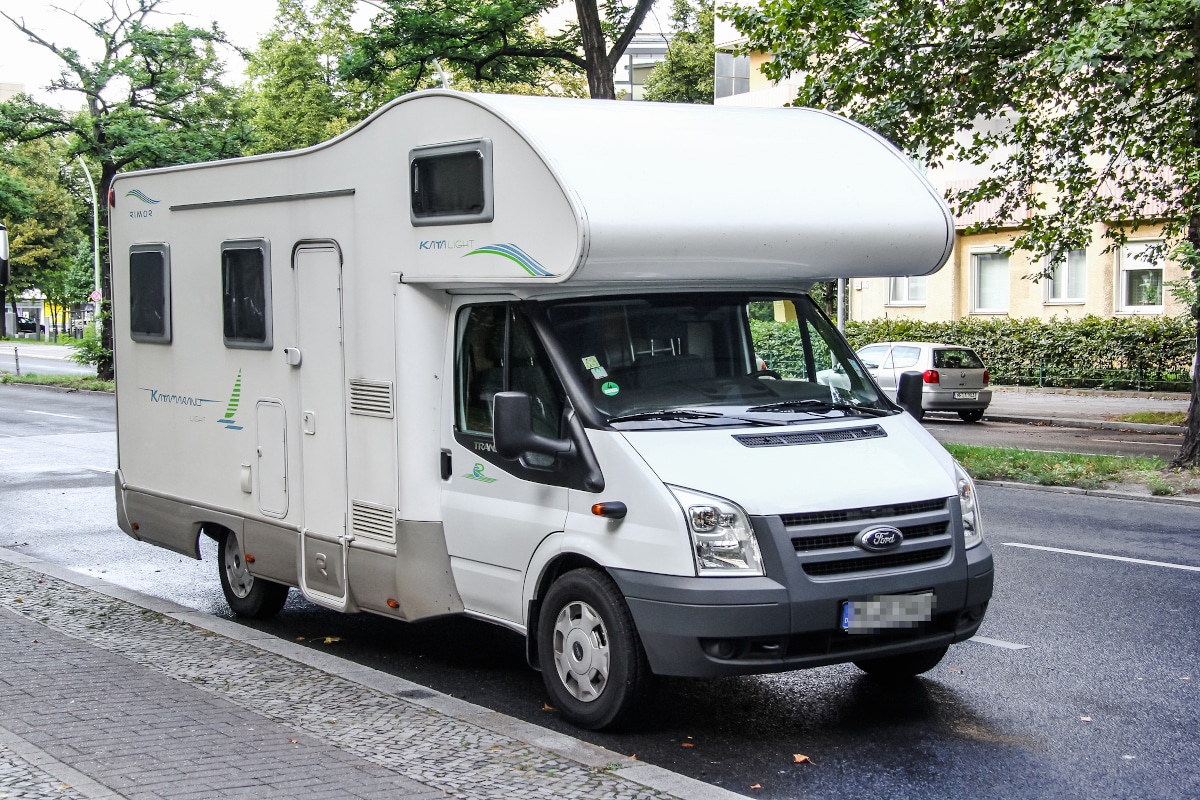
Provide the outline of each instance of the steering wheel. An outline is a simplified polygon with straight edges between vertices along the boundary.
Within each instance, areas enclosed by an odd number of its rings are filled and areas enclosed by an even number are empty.
[[[781,374],[774,370],[767,368],[763,368],[751,373],[751,377],[758,378],[768,377],[777,380],[782,380]]]

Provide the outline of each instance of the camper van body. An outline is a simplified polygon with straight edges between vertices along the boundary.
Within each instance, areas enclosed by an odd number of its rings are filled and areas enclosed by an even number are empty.
[[[343,136],[308,150],[120,175],[113,183],[111,218],[118,423],[117,514],[122,531],[198,559],[201,532],[222,542],[219,573],[235,611],[270,614],[282,601],[263,598],[264,587],[297,587],[312,603],[409,621],[462,613],[523,632],[558,706],[577,723],[599,728],[623,718],[646,672],[713,677],[853,661],[876,671],[916,672],[978,628],[992,591],[992,568],[970,479],[916,421],[885,399],[805,293],[819,278],[929,274],[947,259],[954,233],[947,207],[910,163],[882,139],[843,118],[816,111],[724,109],[473,95],[436,91],[401,97]],[[780,318],[799,320],[802,363],[785,376],[756,362],[745,309],[757,302]],[[832,360],[856,377],[855,391],[822,385],[816,372]],[[796,400],[817,389],[820,402]]]

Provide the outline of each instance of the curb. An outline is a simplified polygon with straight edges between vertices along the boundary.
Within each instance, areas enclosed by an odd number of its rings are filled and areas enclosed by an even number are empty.
[[[622,754],[442,693],[419,684],[334,655],[317,651],[234,622],[76,572],[65,567],[0,547],[0,560],[16,567],[45,575],[187,624],[197,628],[282,657],[374,690],[403,697],[406,701],[554,754],[592,770],[627,764],[613,770],[613,774],[638,785],[685,800],[744,800],[744,796],[654,765],[635,761]]]
[[[1168,434],[1181,435],[1185,429],[1181,426],[1138,423],[1115,422],[1106,420],[1050,417],[1034,417],[985,413],[983,419],[987,421],[1034,425],[1048,425],[1058,427],[1073,427],[1136,432],[1154,434]]]
[[[1074,487],[1053,486],[1006,481],[984,480],[975,480],[976,485],[981,486],[1012,489],[1021,489],[1063,494],[1083,495],[1111,499],[1200,507],[1200,495],[1195,496],[1195,500],[1185,496],[1167,496],[1143,495],[1100,489],[1085,489]]]

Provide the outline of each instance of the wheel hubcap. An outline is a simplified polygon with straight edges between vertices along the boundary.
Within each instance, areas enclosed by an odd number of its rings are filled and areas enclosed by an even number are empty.
[[[598,698],[605,688],[609,674],[610,658],[609,643],[606,629],[602,618],[588,603],[575,601],[564,606],[557,616],[554,628],[554,652],[556,669],[564,686],[573,697],[583,702],[590,702]]]
[[[236,597],[244,599],[248,596],[253,587],[254,578],[250,575],[244,561],[236,536],[231,533],[227,535],[224,551],[224,570],[231,590]]]

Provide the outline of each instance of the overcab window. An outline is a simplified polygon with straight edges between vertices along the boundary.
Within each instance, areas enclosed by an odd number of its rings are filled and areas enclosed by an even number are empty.
[[[493,221],[492,145],[489,139],[471,141],[416,148],[409,153],[411,205],[411,221],[414,226],[458,224]]]
[[[169,245],[164,244],[134,244],[130,250],[129,273],[130,299],[130,337],[135,341],[152,343],[169,344],[172,336]]]
[[[272,349],[272,335],[270,245],[265,239],[227,241],[222,244],[223,331],[225,346],[233,348]]]

